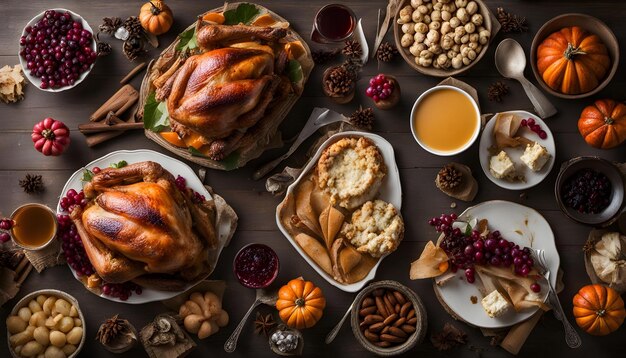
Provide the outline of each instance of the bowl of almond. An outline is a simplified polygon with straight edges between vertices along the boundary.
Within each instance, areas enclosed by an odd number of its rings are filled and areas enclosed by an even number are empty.
[[[427,318],[426,311],[418,295],[410,289],[396,281],[387,280],[373,283],[364,288],[357,296],[351,312],[351,324],[354,335],[358,342],[369,351],[380,356],[395,356],[406,352],[422,341],[427,329]]]

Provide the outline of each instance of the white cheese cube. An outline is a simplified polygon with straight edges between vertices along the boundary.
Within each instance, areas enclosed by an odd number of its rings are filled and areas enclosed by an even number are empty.
[[[515,167],[513,163],[510,158],[505,151],[501,151],[499,154],[490,158],[490,171],[495,178],[499,179],[503,179],[510,178],[514,177],[515,173]]]
[[[492,292],[481,300],[481,304],[488,315],[492,318],[498,317],[508,310],[511,305],[503,296],[497,289]]]
[[[525,150],[523,154],[520,158],[523,163],[527,165],[530,169],[536,172],[541,170],[546,163],[550,157],[550,155],[546,149],[535,141],[533,145],[527,145]]]

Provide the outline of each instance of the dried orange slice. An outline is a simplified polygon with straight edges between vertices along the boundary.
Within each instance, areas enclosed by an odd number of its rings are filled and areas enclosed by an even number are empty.
[[[158,134],[160,134],[162,138],[163,138],[169,143],[175,146],[180,147],[187,147],[187,146],[184,141],[180,138],[176,132],[162,132]]]
[[[277,22],[269,13],[264,13],[266,14],[261,15],[254,20],[250,25],[262,27],[267,27],[271,26]]]
[[[298,59],[306,54],[306,50],[305,49],[300,41],[292,41],[294,42],[287,43],[285,46],[285,50],[287,51],[289,59]]]
[[[217,24],[222,24],[225,22],[225,18],[223,14],[221,13],[212,12],[210,13],[204,14],[202,18],[204,21],[208,21],[213,22]]]

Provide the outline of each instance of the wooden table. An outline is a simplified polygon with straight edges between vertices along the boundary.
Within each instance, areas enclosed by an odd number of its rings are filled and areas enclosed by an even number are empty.
[[[406,223],[406,235],[400,249],[381,264],[376,279],[394,279],[406,284],[420,295],[428,311],[429,335],[453,320],[436,300],[429,280],[413,281],[408,280],[409,263],[418,257],[425,242],[434,238],[433,230],[427,225],[427,219],[443,212],[461,212],[470,205],[493,199],[509,200],[533,207],[544,215],[554,230],[564,273],[565,291],[559,296],[571,321],[571,296],[589,281],[584,269],[582,249],[590,228],[570,221],[557,207],[553,192],[556,175],[561,162],[580,155],[598,155],[611,160],[625,160],[624,146],[610,151],[596,150],[586,145],[578,133],[576,125],[579,113],[592,99],[569,101],[550,97],[560,113],[547,121],[556,138],[557,152],[555,168],[543,183],[525,192],[526,199],[518,192],[501,189],[487,179],[480,168],[476,145],[453,159],[471,166],[481,188],[473,204],[458,202],[455,210],[451,209],[452,199],[436,190],[433,181],[439,168],[451,159],[430,155],[418,146],[410,132],[408,119],[411,107],[417,96],[441,80],[418,74],[399,58],[391,64],[368,63],[359,81],[356,98],[348,105],[336,105],[323,96],[320,85],[323,66],[314,70],[303,95],[286,119],[285,137],[293,136],[303,125],[313,107],[321,105],[349,115],[361,104],[372,105],[363,93],[370,77],[380,72],[395,74],[402,87],[402,102],[391,111],[376,110],[375,130],[394,145],[404,191],[403,213]],[[123,56],[120,41],[111,41],[113,54],[99,59],[91,74],[78,88],[56,94],[39,91],[29,84],[24,101],[11,105],[0,105],[0,187],[3,191],[0,210],[5,216],[22,203],[36,201],[55,207],[64,183],[73,172],[90,161],[115,150],[144,148],[165,152],[137,130],[92,149],[88,148],[77,127],[119,87],[119,81],[134,65]],[[231,172],[208,171],[207,182],[234,207],[240,218],[239,227],[229,247],[225,249],[213,277],[228,282],[224,305],[230,314],[231,323],[214,336],[200,342],[192,356],[227,356],[222,345],[254,299],[254,292],[239,285],[232,273],[231,262],[238,249],[252,241],[272,245],[281,259],[280,283],[300,275],[319,284],[326,295],[328,303],[323,319],[313,328],[305,331],[305,356],[319,356],[326,354],[342,357],[366,354],[346,324],[333,344],[324,345],[324,337],[345,311],[354,296],[336,289],[316,274],[296,252],[277,229],[274,218],[275,208],[281,199],[266,193],[263,182],[250,180],[253,169],[283,151],[272,150],[246,168]],[[65,266],[48,269],[41,274],[31,273],[15,300],[0,308],[2,323],[17,299],[34,290],[52,288],[64,290],[78,299],[86,317],[87,340],[82,355],[93,357],[111,356],[94,338],[99,325],[105,319],[118,313],[140,328],[166,309],[158,302],[137,306],[114,303],[91,295]],[[493,12],[500,5],[529,19],[530,32],[512,35],[528,53],[534,32],[547,20],[562,13],[579,12],[599,17],[611,27],[622,45],[626,45],[626,23],[623,17],[626,7],[621,1],[509,1],[486,1]],[[567,349],[561,324],[550,313],[543,317],[521,351],[520,356],[601,357],[616,356],[618,347],[624,348],[625,328],[607,337],[593,337],[582,333],[583,346],[576,350]],[[502,103],[490,102],[485,98],[488,85],[501,78],[495,68],[493,58],[496,44],[506,36],[500,33],[494,40],[483,60],[460,78],[477,88],[483,113],[517,109],[533,110],[519,83],[508,81],[510,93]],[[20,1],[4,0],[0,17],[4,29],[0,34],[0,65],[17,63],[18,39],[24,23],[52,4],[43,0]],[[48,116],[65,121],[72,130],[70,149],[60,157],[45,157],[33,149],[30,134],[33,124]],[[105,16],[127,17],[138,13],[140,2],[123,0],[92,1],[62,0],[54,4],[82,14],[93,27],[97,27]],[[469,334],[469,344],[454,350],[440,353],[427,341],[412,351],[411,355],[475,357],[478,349],[485,358],[510,356],[499,347],[492,347],[479,330],[455,323]],[[272,0],[261,3],[288,19],[296,30],[308,39],[314,14],[325,2],[320,0],[294,1]],[[159,40],[165,46],[200,13],[220,5],[220,1],[194,1],[168,0],[176,19],[173,28]],[[230,356],[271,356],[265,338],[255,335],[250,323],[244,329],[236,352]],[[373,44],[378,8],[385,8],[385,1],[344,1],[363,19],[366,36]],[[22,192],[17,182],[28,173],[43,174],[46,192],[30,196]],[[625,67],[623,59],[613,82],[595,98],[608,97],[623,99]],[[3,323],[0,338],[0,356],[9,356]],[[306,161],[303,149],[286,163],[297,167]],[[124,356],[143,356],[142,350],[133,350]],[[532,71],[527,67],[526,76],[532,78]],[[131,82],[138,88],[140,77]]]

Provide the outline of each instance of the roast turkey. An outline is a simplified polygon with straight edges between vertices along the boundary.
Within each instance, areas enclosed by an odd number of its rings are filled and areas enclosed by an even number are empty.
[[[85,196],[89,204],[83,209],[77,208],[71,211],[71,217],[76,226],[88,257],[98,275],[106,282],[117,283],[132,281],[152,285],[160,289],[179,289],[187,282],[200,279],[210,271],[208,260],[208,250],[217,244],[214,206],[208,201],[194,200],[189,190],[180,191],[176,186],[173,175],[157,163],[148,161],[132,164],[122,168],[107,168],[96,174],[84,187]]]
[[[284,73],[287,56],[283,45],[279,46],[278,41],[286,36],[287,31],[283,29],[238,25],[229,26],[205,24],[197,29],[197,42],[203,52],[189,57],[167,80],[157,82],[156,101],[167,101],[171,129],[184,139],[192,136],[201,137],[200,142],[205,149],[203,153],[214,160],[221,160],[242,145],[254,140],[254,130],[263,126],[262,120],[272,104],[292,92],[291,83]]]

